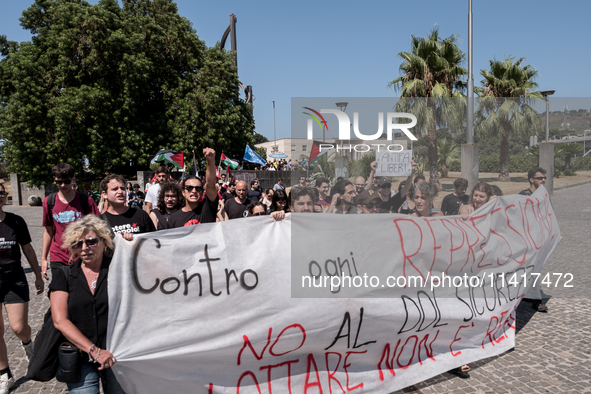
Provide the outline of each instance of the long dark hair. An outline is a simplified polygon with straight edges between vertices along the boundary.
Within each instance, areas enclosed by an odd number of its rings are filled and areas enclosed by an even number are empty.
[[[280,200],[285,200],[286,202],[285,211],[287,212],[288,211],[289,203],[287,196],[284,190],[276,190],[273,195],[270,208],[270,212],[274,212],[278,210],[277,203]]]

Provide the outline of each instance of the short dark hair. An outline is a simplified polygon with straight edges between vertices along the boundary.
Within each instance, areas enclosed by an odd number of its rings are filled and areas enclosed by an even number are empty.
[[[158,198],[157,207],[160,212],[164,214],[166,211],[165,197],[165,193],[169,191],[174,191],[177,195],[178,200],[177,205],[179,208],[185,206],[185,199],[182,192],[181,186],[178,184],[170,182],[167,182],[162,185]]]
[[[168,173],[168,167],[164,165],[159,165],[161,166],[158,166],[155,173],[157,174],[162,173]]]
[[[233,186],[237,185],[235,184],[237,183],[233,180],[228,183],[228,187]]]
[[[330,183],[328,179],[329,178],[323,177],[319,177],[321,178],[317,178],[315,184],[316,187],[321,187],[322,184],[325,183],[329,184],[330,187]]]
[[[248,216],[252,216],[254,208],[260,206],[264,209],[264,215],[267,215],[267,206],[261,201],[255,201],[257,202],[252,202],[247,206]]]
[[[332,188],[331,193],[331,198],[337,193],[341,195],[345,193],[345,188],[349,185],[353,185],[353,183],[348,180],[341,180],[336,183]]]
[[[300,187],[292,189],[291,194],[291,204],[292,204],[298,200],[299,198],[308,195],[313,202],[316,200],[314,193],[311,188],[307,187]]]
[[[256,183],[254,182],[259,182],[257,180],[253,180],[250,182],[250,186],[252,186]]]
[[[534,178],[536,173],[539,172],[545,175],[546,174],[546,170],[543,168],[539,167],[535,167],[531,169],[530,169],[528,173],[528,181],[533,178]],[[531,184],[532,184],[531,180],[530,183]]]
[[[103,192],[107,192],[108,188],[108,183],[112,180],[114,179],[118,181],[124,185],[126,185],[125,179],[124,179],[122,175],[116,174],[112,174],[108,175],[102,180],[100,184],[101,190]]]
[[[503,192],[502,191],[498,186],[494,185],[490,185],[493,193],[493,195],[498,196],[503,196]]]
[[[416,184],[418,180],[421,180],[426,181],[426,178],[421,174],[419,175],[418,175],[414,178],[413,183],[414,184]]]
[[[469,181],[463,178],[457,178],[453,183],[455,188],[457,189],[460,188],[467,188],[469,183],[467,182]]]
[[[200,178],[193,175],[191,175],[182,181],[181,188],[185,189],[184,188],[185,183],[190,180],[198,180],[201,184],[202,188],[204,184],[204,182]]]
[[[137,188],[135,187],[140,188],[139,184],[135,183],[133,186],[133,188]]]
[[[404,180],[400,182],[398,186],[398,193],[399,191],[400,193],[406,184],[406,180]]]
[[[52,168],[52,174],[54,178],[60,179],[69,178],[73,178],[75,175],[75,170],[73,166],[67,163],[60,163],[58,164]]]

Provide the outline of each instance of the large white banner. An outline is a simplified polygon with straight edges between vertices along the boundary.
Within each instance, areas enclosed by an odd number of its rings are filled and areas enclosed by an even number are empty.
[[[515,309],[527,290],[537,297],[540,291],[531,287],[546,260],[559,242],[560,232],[546,190],[541,188],[531,197],[513,195],[494,200],[475,212],[467,222],[458,217],[414,218],[398,215],[332,215],[294,214],[279,223],[266,216],[212,224],[205,224],[137,236],[133,242],[118,241],[109,276],[109,329],[107,346],[118,360],[113,370],[127,393],[342,393],[353,391],[365,393],[389,393],[447,371],[455,367],[504,352],[515,345]],[[357,279],[348,285],[349,274]]]

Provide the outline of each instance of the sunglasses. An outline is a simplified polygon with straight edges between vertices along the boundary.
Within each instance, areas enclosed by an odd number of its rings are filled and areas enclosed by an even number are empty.
[[[56,185],[60,185],[62,184],[67,185],[71,184],[72,180],[70,179],[66,180],[54,180],[54,181]]]
[[[199,186],[186,186],[183,188],[189,192],[192,192],[194,190],[198,192],[199,192],[203,191],[203,187]]]
[[[379,209],[380,203],[366,203],[368,204],[364,204],[367,209],[373,209],[374,207],[378,207]]]
[[[75,250],[81,249],[85,243],[88,248],[92,248],[97,246],[99,242],[104,241],[104,238],[89,238],[84,240],[80,240],[71,244],[72,249]]]
[[[545,180],[548,178],[545,176],[541,177],[535,177],[532,179],[541,180]]]
[[[0,193],[0,197],[5,197],[9,194],[7,192],[3,191],[1,192]]]
[[[391,188],[391,184],[384,184],[380,186],[379,187],[383,189],[386,188]]]

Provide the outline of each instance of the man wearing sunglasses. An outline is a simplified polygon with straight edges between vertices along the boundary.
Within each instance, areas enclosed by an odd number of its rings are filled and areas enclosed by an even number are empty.
[[[374,214],[379,213],[382,202],[380,195],[372,190],[365,190],[360,193],[357,200],[357,209],[359,214]]]
[[[72,183],[75,178],[75,169],[69,164],[65,163],[61,163],[53,167],[52,172],[55,184],[58,188],[58,192],[46,197],[43,202],[43,219],[42,224],[45,228],[43,236],[41,261],[42,265],[41,271],[45,279],[49,279],[47,273],[48,267],[51,267],[52,272],[60,269],[59,266],[70,264],[70,254],[68,250],[62,248],[62,235],[68,224],[82,217],[87,214],[100,214],[96,205],[90,196],[80,193],[72,188]],[[48,261],[48,254],[50,258]]]
[[[102,197],[108,201],[108,209],[100,217],[109,224],[113,238],[116,234],[124,233],[134,233],[136,234],[155,231],[154,224],[149,215],[144,210],[129,207],[125,205],[126,196],[125,181],[121,175],[111,174],[104,178],[101,182],[101,191]]]
[[[183,188],[183,196],[185,199],[185,207],[170,215],[166,228],[174,228],[188,226],[203,223],[212,223],[216,222],[216,218],[218,206],[218,194],[216,188],[215,151],[210,148],[203,148],[203,155],[207,162],[205,186],[199,177],[190,176],[185,182]]]
[[[522,195],[531,196],[541,185],[545,185],[546,177],[546,170],[540,167],[536,167],[531,169],[528,173],[528,179],[531,186],[527,189],[523,190],[518,194]]]

